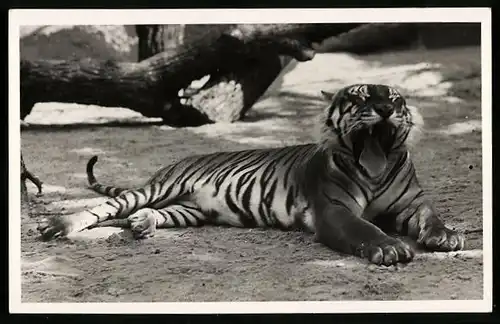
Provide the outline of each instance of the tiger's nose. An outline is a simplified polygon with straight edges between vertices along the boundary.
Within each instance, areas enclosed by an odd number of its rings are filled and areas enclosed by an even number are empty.
[[[378,105],[374,105],[374,110],[383,118],[388,118],[393,114],[394,110],[394,106],[390,104],[380,104]]]

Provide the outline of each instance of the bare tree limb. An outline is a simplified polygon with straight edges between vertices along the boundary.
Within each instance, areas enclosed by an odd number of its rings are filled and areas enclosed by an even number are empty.
[[[37,187],[38,191],[37,196],[43,195],[42,194],[42,186],[43,184],[38,177],[34,176],[30,171],[28,171],[25,165],[22,154],[21,152],[21,197],[22,201],[27,202],[28,200],[27,189],[26,184],[26,180],[30,180]]]
[[[218,39],[206,41],[202,39],[193,43],[180,46],[175,50],[165,51],[137,63],[101,61],[87,59],[76,61],[21,61],[21,118],[26,117],[36,102],[71,102],[116,107],[125,107],[139,112],[146,116],[162,117],[167,122],[183,125],[191,123],[185,118],[198,115],[201,123],[222,121],[232,121],[240,118],[262,94],[279,72],[282,66],[276,61],[279,55],[290,56],[300,61],[309,60],[314,56],[312,43],[353,28],[356,24],[269,24],[267,25],[239,25],[222,34]],[[200,93],[198,99],[192,98],[193,106],[180,106],[178,92],[188,86],[192,80],[198,79],[206,75],[211,75],[213,81],[230,79],[229,75],[237,75],[237,80],[253,80],[256,84],[245,81],[245,87],[235,88],[245,100],[230,100],[224,105],[225,114],[209,114],[213,107],[223,107],[212,103]],[[252,74],[248,69],[249,64],[264,61],[269,68],[265,76]],[[219,97],[231,98],[231,88],[225,88],[230,92],[224,95],[219,89],[214,92]],[[250,73],[247,78],[245,70]]]

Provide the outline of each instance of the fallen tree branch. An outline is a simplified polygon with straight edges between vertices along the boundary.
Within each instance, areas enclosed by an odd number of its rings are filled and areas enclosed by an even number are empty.
[[[277,61],[280,55],[289,56],[301,61],[313,59],[314,53],[312,43],[348,30],[360,24],[269,24],[267,25],[237,25],[214,40],[202,40],[160,53],[138,63],[103,61],[89,59],[70,61],[21,61],[21,119],[28,115],[34,105],[39,102],[67,102],[114,107],[123,107],[131,109],[149,117],[161,117],[168,123],[183,125],[192,123],[193,116],[198,116],[197,124],[221,121],[233,121],[239,119],[263,93],[280,72],[282,65]],[[228,111],[221,114],[210,114],[214,106],[223,107],[218,104],[214,104],[205,96],[199,100],[193,97],[193,106],[180,105],[179,90],[184,89],[193,81],[207,75],[212,75],[212,86],[233,78],[241,80],[238,96],[245,100],[234,100],[224,105],[223,109]],[[230,98],[235,92],[228,87],[225,93],[215,91],[218,97]],[[265,70],[258,67],[262,63]],[[214,96],[212,100],[220,100]]]
[[[37,196],[41,196],[42,194],[42,188],[43,182],[29,171],[28,170],[25,165],[22,154],[21,155],[21,196],[22,200],[26,202],[28,199],[27,191],[26,182],[27,179],[31,181],[37,188],[38,189]]]

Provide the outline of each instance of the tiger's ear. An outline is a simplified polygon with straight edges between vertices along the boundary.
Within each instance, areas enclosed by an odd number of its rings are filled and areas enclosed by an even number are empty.
[[[335,94],[327,91],[321,90],[322,97],[328,102],[331,102],[332,101]]]

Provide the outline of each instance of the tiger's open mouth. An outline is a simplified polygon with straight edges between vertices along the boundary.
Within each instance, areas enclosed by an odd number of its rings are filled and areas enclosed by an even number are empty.
[[[387,156],[394,142],[396,133],[396,127],[392,124],[386,121],[382,121],[375,124],[363,126],[361,129],[355,132],[352,137],[355,151],[359,150],[358,154],[360,154],[363,148],[366,138],[370,138],[377,142]]]
[[[356,131],[352,136],[353,150],[355,159],[362,168],[363,171],[371,177],[378,177],[384,172],[387,165],[387,157],[394,143],[396,134],[396,127],[392,124],[386,121],[382,121],[372,125],[367,125]]]

